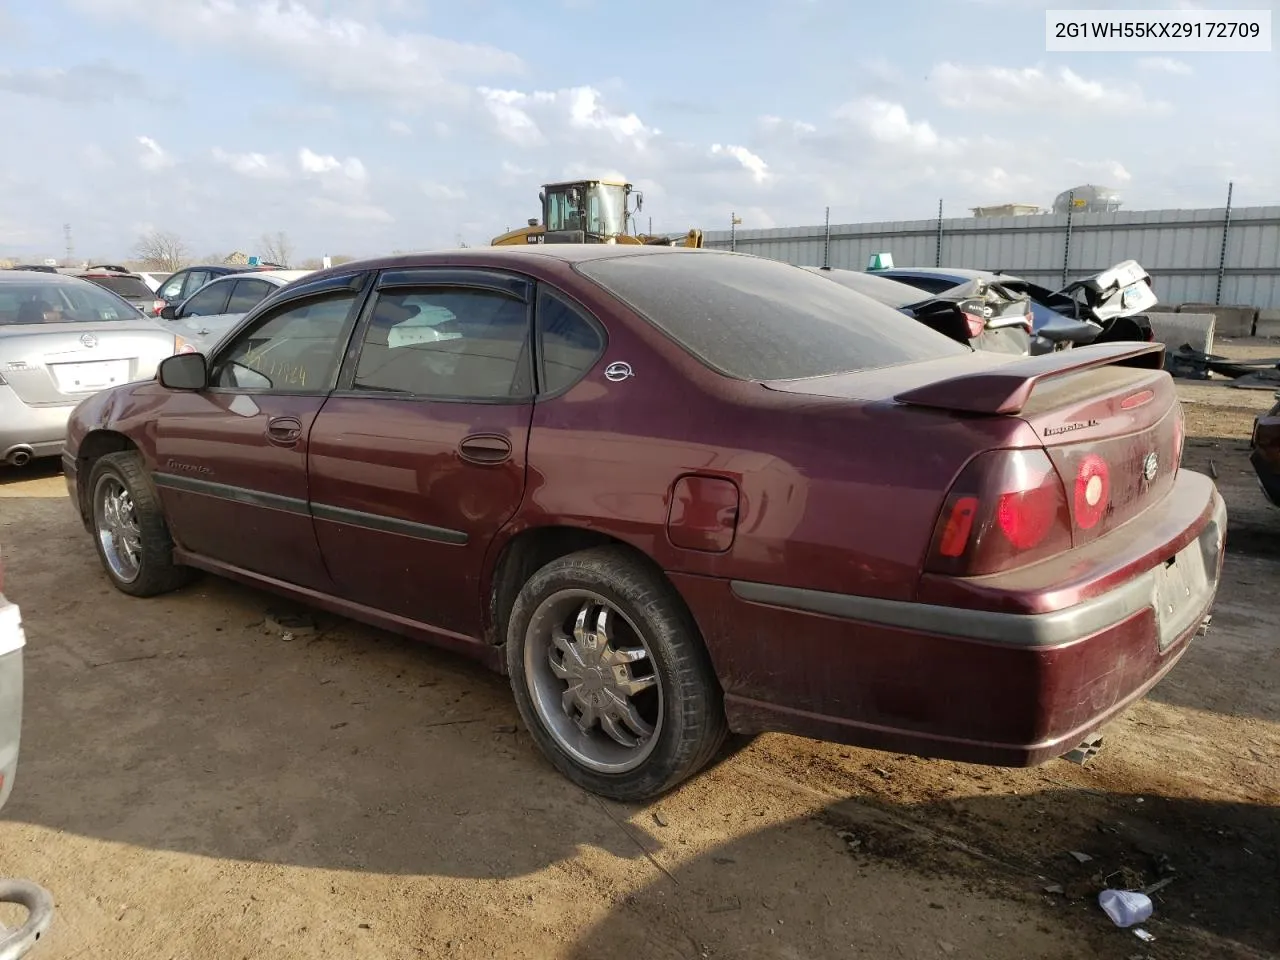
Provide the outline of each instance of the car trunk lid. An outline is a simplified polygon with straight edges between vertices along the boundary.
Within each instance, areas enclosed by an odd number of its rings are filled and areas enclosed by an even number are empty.
[[[151,376],[160,360],[173,352],[173,338],[150,326],[125,322],[106,330],[102,324],[80,324],[66,323],[0,328],[0,376],[24,403],[31,405],[75,403],[86,396],[112,386]]]

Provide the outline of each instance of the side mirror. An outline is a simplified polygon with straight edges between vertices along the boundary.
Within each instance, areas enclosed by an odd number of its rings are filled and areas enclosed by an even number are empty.
[[[167,389],[194,391],[204,390],[208,385],[208,373],[206,356],[198,353],[175,354],[163,360],[158,366],[158,380]]]
[[[638,212],[642,210],[643,206],[643,193],[637,191],[634,195],[636,204],[634,209]]]
[[[177,319],[177,307],[172,304],[166,304],[162,309],[160,314],[161,318],[169,320]]]

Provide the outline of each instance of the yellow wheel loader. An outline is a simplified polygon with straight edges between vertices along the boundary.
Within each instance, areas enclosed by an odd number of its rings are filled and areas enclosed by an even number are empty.
[[[642,207],[643,197],[630,183],[609,179],[592,179],[545,184],[540,194],[542,219],[529,219],[527,226],[502,234],[492,240],[492,245],[520,245],[542,243],[608,243],[674,246],[701,248],[703,244],[702,230],[691,228],[687,234],[672,236],[633,233],[635,217]]]

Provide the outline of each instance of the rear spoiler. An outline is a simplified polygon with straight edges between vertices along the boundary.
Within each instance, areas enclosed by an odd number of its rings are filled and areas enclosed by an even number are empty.
[[[1113,342],[1024,357],[973,373],[939,381],[898,394],[894,399],[901,403],[967,413],[994,415],[1014,415],[1022,412],[1037,382],[1064,376],[1100,366],[1115,365],[1159,370],[1163,368],[1164,344],[1133,342]]]

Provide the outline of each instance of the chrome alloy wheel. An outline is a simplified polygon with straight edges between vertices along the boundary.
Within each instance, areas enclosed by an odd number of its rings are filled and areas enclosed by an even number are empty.
[[[123,583],[132,583],[139,576],[142,554],[141,535],[131,494],[121,480],[114,476],[102,476],[94,493],[94,523],[104,557],[113,575]]]
[[[582,766],[601,773],[620,774],[635,769],[651,755],[662,727],[663,705],[662,686],[650,648],[629,618],[601,596],[585,589],[565,589],[542,601],[530,620],[524,647],[524,670],[535,713],[560,748]]]

